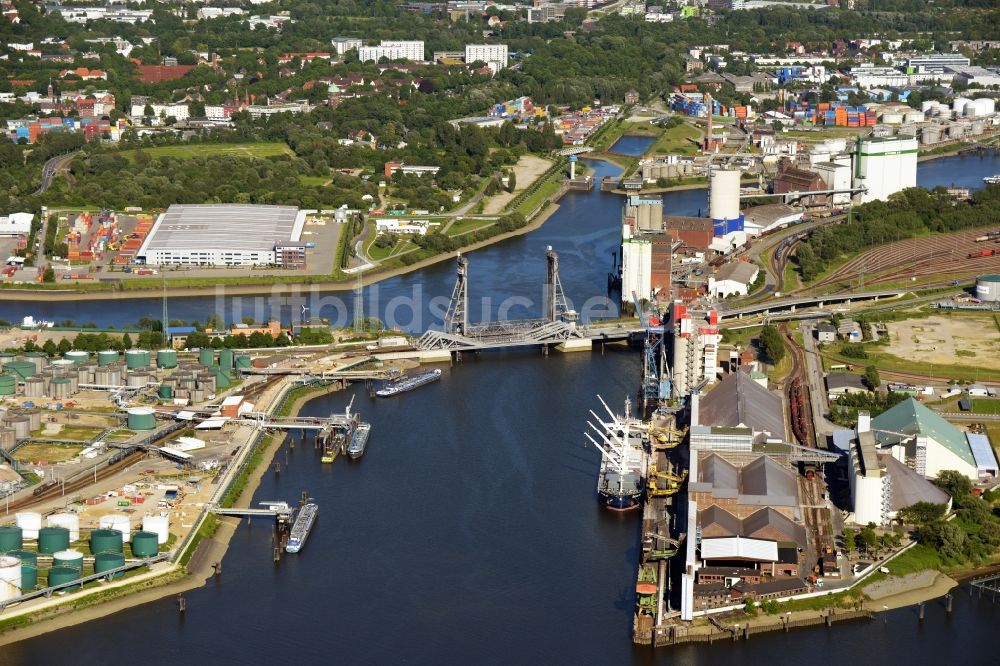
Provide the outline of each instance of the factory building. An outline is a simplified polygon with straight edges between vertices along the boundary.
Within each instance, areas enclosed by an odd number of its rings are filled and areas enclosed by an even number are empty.
[[[34,216],[32,213],[12,213],[8,215],[0,215],[0,236],[12,236],[29,235],[31,230],[31,226]]]
[[[861,203],[878,200],[885,201],[894,193],[916,186],[917,160],[918,146],[915,138],[888,137],[859,139],[856,145],[855,160],[855,186],[868,188],[866,192],[862,193]]]
[[[670,365],[673,376],[672,387],[675,399],[686,396],[702,383],[714,381],[718,371],[718,346],[721,340],[721,336],[718,331],[718,317],[716,312],[710,311],[705,320],[697,322],[686,306],[679,303],[671,303],[669,310],[669,318],[666,330],[670,333],[669,339]]]
[[[650,282],[651,292],[657,295],[669,295],[672,282],[671,274],[672,264],[672,253],[674,241],[668,234],[651,234],[651,259]]]
[[[759,274],[759,267],[754,263],[742,261],[735,261],[724,265],[713,275],[708,278],[708,293],[718,298],[725,298],[731,296],[745,296],[749,293],[749,289]]]
[[[716,451],[726,454],[752,454],[755,447],[770,441],[787,442],[783,401],[781,395],[771,391],[755,381],[748,372],[740,370],[727,376],[713,389],[703,396],[691,394],[691,405],[690,447],[692,451]]]
[[[695,250],[707,250],[713,241],[713,224],[711,219],[707,218],[688,216],[675,216],[669,215],[664,217],[664,221],[667,233],[672,237],[682,242],[685,247]]]
[[[647,299],[651,298],[652,256],[652,242],[650,236],[635,235],[627,225],[623,225],[623,236],[621,248],[621,289],[623,302],[631,302],[633,293],[641,299]]]
[[[845,163],[832,161],[815,163],[814,167],[822,179],[826,189],[844,190],[830,195],[830,201],[834,206],[850,204],[851,200],[852,172],[849,157]]]
[[[148,265],[243,266],[282,265],[291,268],[305,267],[305,247],[299,244],[307,212],[292,206],[251,205],[237,204],[175,204],[159,215],[152,229],[137,253],[137,260]]]
[[[800,222],[802,218],[802,211],[785,204],[764,204],[747,209],[744,213],[744,229],[748,235],[756,236]]]
[[[663,230],[663,205],[662,198],[658,196],[643,196],[633,195],[628,197],[622,211],[622,224],[627,225],[635,232],[659,232]]]

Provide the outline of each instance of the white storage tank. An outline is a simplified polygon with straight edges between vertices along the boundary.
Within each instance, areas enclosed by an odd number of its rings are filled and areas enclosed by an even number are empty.
[[[995,303],[1000,301],[1000,275],[994,274],[984,275],[978,277],[976,283],[976,297],[983,302]]]
[[[82,576],[83,566],[83,553],[74,549],[66,549],[68,550],[59,551],[53,554],[53,566],[67,566],[75,568]]]
[[[142,531],[152,532],[157,534],[157,540],[159,545],[163,545],[167,542],[169,535],[169,519],[165,516],[147,516],[143,518]]]
[[[16,557],[3,555],[5,556],[0,556],[0,601],[7,601],[13,599],[22,595],[22,565],[20,560]]]
[[[131,522],[129,517],[125,515],[115,514],[108,514],[99,518],[99,529],[111,529],[121,531],[126,542],[131,534]]]
[[[904,118],[903,114],[895,112],[887,112],[882,114],[880,122],[884,124],[891,125],[898,125],[902,123]]]
[[[37,540],[39,531],[42,526],[42,515],[36,512],[20,512],[15,515],[16,525],[22,529],[23,539],[28,540]]]
[[[80,536],[80,520],[78,514],[66,513],[54,514],[48,517],[46,522],[48,527],[63,527],[69,530],[69,537],[71,542],[75,542],[79,540]]]
[[[740,216],[740,185],[741,171],[717,169],[710,172],[710,217],[714,220],[737,220]]]
[[[968,98],[958,97],[953,100],[952,105],[952,109],[957,115],[961,115],[964,111],[965,107],[968,103],[973,101]]]
[[[904,123],[920,123],[925,122],[926,118],[924,113],[920,111],[909,111],[904,114]]]

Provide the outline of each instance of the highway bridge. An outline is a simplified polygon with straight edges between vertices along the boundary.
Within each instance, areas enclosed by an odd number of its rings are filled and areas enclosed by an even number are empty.
[[[799,309],[822,308],[828,305],[845,304],[870,301],[875,302],[883,299],[896,298],[900,297],[907,292],[899,290],[886,290],[869,292],[833,294],[795,298],[769,299],[756,304],[729,309],[718,309],[719,321],[737,319],[749,316],[763,315],[781,312],[794,312]]]

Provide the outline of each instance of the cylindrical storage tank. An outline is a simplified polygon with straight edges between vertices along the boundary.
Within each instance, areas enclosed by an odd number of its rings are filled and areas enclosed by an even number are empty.
[[[925,115],[923,112],[915,111],[909,111],[904,114],[904,121],[907,123],[920,123],[925,122]]]
[[[14,550],[7,553],[7,555],[18,558],[21,563],[22,573],[22,581],[21,586],[24,593],[32,591],[37,585],[37,553],[23,550]]]
[[[252,357],[248,354],[239,354],[235,356],[235,365],[237,369],[244,370],[252,368]]]
[[[158,368],[165,369],[171,369],[177,367],[177,354],[175,350],[171,349],[162,349],[157,352],[156,360]]]
[[[741,172],[737,170],[716,169],[711,171],[710,180],[710,198],[709,202],[710,216],[713,220],[734,220],[740,218],[740,180]]]
[[[77,363],[72,360],[63,358],[61,359],[54,359],[47,370],[51,371],[53,376],[67,376],[71,370],[75,370]]]
[[[211,348],[202,348],[199,352],[199,361],[200,365],[205,366],[210,366],[214,364],[214,350]]]
[[[894,112],[886,112],[882,114],[880,121],[881,122],[888,125],[897,125],[902,123],[904,118],[903,114],[898,113]]]
[[[229,385],[228,377],[220,371],[218,375],[205,375],[198,378],[197,387],[202,390],[210,394],[215,393],[217,388]]]
[[[993,303],[1000,302],[1000,275],[994,274],[989,275],[983,275],[978,277],[976,283],[976,296],[980,301]]]
[[[0,601],[7,601],[22,596],[22,563],[18,558],[6,555],[0,556]]]
[[[152,409],[140,407],[130,408],[127,413],[127,423],[128,429],[137,431],[142,430],[151,430],[155,428],[155,414]]]
[[[21,549],[23,545],[23,529],[15,525],[2,525],[0,528],[0,551],[4,552],[8,551]]]
[[[78,367],[76,377],[78,384],[88,384],[93,383],[96,366],[92,364],[85,364]]]
[[[80,522],[79,515],[72,513],[59,513],[47,517],[47,527],[59,527],[66,528],[69,532],[69,537],[71,542],[75,542],[80,539],[79,528]]]
[[[116,529],[98,529],[91,532],[90,539],[90,547],[92,553],[121,553],[123,549],[123,533]]]
[[[131,550],[134,557],[150,557],[155,556],[158,552],[158,534],[153,532],[139,531],[132,535],[131,546]]]
[[[122,386],[122,369],[120,364],[113,364],[102,367],[99,367],[95,373],[95,383],[101,386]]]
[[[231,370],[234,366],[234,353],[232,349],[221,349],[219,355],[219,367],[226,371]]]
[[[952,109],[956,114],[961,115],[964,111],[965,106],[973,100],[962,97],[958,97],[953,100],[952,105]]]
[[[981,135],[984,131],[985,127],[983,119],[976,119],[971,123],[970,132],[973,135]]]
[[[189,397],[192,403],[197,403],[201,402],[205,400],[205,390],[200,388],[198,388],[189,390]]]
[[[980,111],[979,115],[987,116],[992,115],[996,112],[996,101],[991,98],[977,98],[973,102]]]
[[[179,388],[174,391],[174,397],[178,399],[190,399],[190,390],[188,389]]]
[[[16,415],[7,415],[0,422],[4,426],[12,428],[15,432],[15,436],[19,439],[28,437],[30,434],[30,421],[27,417]]]
[[[94,573],[99,574],[125,565],[125,558],[123,553],[119,552],[103,552],[95,554],[94,560]],[[119,572],[111,575],[114,578],[118,578],[124,575],[124,572]]]
[[[131,349],[125,352],[126,365],[128,369],[147,368],[150,364],[150,354],[147,350]]]
[[[152,379],[151,375],[147,374],[144,372],[132,372],[127,376],[126,385],[130,388],[141,388],[147,385]]]
[[[56,552],[67,550],[70,542],[70,534],[68,529],[64,527],[45,527],[38,530],[38,550],[40,554],[52,554]]]
[[[62,399],[69,398],[72,393],[70,380],[64,377],[60,377],[52,380],[50,387],[50,393],[52,398],[57,399]]]
[[[48,570],[48,586],[53,586],[71,582],[77,580],[81,577],[80,573],[73,567],[54,566]],[[61,591],[73,591],[79,589],[80,585],[73,585],[61,588]]]
[[[941,140],[941,131],[939,127],[935,126],[924,127],[921,133],[921,142],[926,145],[936,143]]]
[[[0,365],[4,365],[16,361],[16,355],[12,353],[8,352],[0,352]]]
[[[124,540],[128,540],[131,533],[131,522],[129,516],[118,514],[107,514],[99,518],[99,529],[106,530],[116,530],[122,533]]]
[[[16,390],[17,378],[12,374],[0,374],[0,396],[10,396],[16,394]]]
[[[980,107],[973,102],[969,102],[971,103],[966,104],[961,115],[966,118],[970,118],[975,117],[982,115],[981,112]]]
[[[164,383],[159,386],[158,391],[158,397],[162,400],[171,400],[173,397],[173,388],[169,385]]]
[[[16,525],[22,529],[22,537],[26,540],[35,540],[39,538],[39,533],[42,526],[42,515],[36,512],[21,512],[16,514],[15,519]]]
[[[42,352],[30,352],[23,355],[24,362],[30,362],[35,368],[36,372],[39,372],[45,368],[48,364],[48,356]]]
[[[65,352],[64,358],[78,364],[86,363],[90,357],[89,353],[85,351],[75,350]]]
[[[215,390],[223,389],[228,388],[231,384],[230,375],[226,372],[220,371],[214,376]]]
[[[82,576],[83,566],[83,553],[74,549],[67,549],[53,554],[53,566],[62,566],[71,567],[77,570],[78,574]]]
[[[37,374],[37,368],[35,364],[28,361],[15,361],[4,365],[3,369],[5,373],[13,375],[22,381]]]
[[[117,351],[109,350],[102,351],[99,351],[97,355],[98,366],[102,367],[107,366],[118,361],[119,355]]]
[[[0,427],[0,448],[9,449],[15,445],[17,437],[16,436],[16,432],[13,428],[7,427]]]
[[[165,516],[147,516],[143,518],[142,526],[142,530],[146,532],[151,532],[157,534],[157,542],[161,545],[166,543],[169,537],[169,518]]]
[[[40,409],[36,408],[23,410],[22,415],[27,417],[29,420],[29,427],[31,431],[38,431],[42,426],[42,414]]]

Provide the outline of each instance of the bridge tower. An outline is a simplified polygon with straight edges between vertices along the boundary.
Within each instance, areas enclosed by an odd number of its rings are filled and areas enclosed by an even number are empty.
[[[460,254],[457,257],[457,269],[456,280],[451,299],[444,321],[445,332],[460,335],[466,335],[468,328],[468,295],[467,291],[468,271],[468,260]]]
[[[549,321],[554,321],[567,316],[570,312],[560,281],[558,265],[558,255],[550,245],[546,247],[547,270],[543,318]]]

